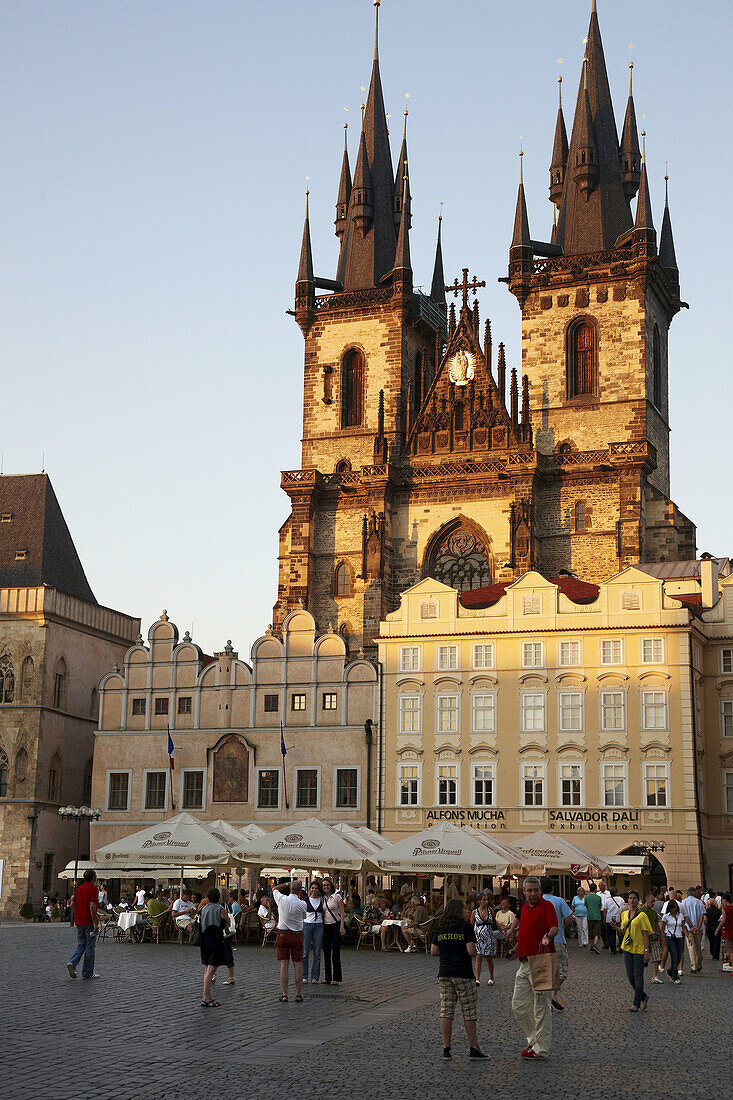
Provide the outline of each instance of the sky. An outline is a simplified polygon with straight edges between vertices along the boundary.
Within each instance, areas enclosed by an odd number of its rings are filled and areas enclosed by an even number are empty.
[[[361,96],[371,72],[374,10],[370,1],[120,0],[0,0],[0,335],[3,405],[0,446],[4,473],[34,473],[46,466],[98,602],[143,618],[143,634],[163,609],[208,652],[221,650],[229,637],[244,658],[268,625],[276,596],[278,532],[290,505],[279,486],[281,470],[301,467],[303,337],[286,310],[292,308],[308,175],[316,275],[334,278],[338,244],[333,229],[343,138],[344,106],[349,106],[351,156],[354,166]],[[556,112],[558,59],[563,58],[566,122],[570,132],[591,0],[383,0],[380,12],[380,64],[396,162],[406,93],[410,92],[408,129],[413,221],[411,245],[415,285],[429,285],[441,201],[446,279],[467,267],[488,285],[480,295],[481,317],[491,317],[494,342],[505,341],[509,368],[520,363],[520,315],[516,301],[497,279],[505,274],[516,198],[520,136],[532,236],[549,240],[552,210],[546,191]],[[661,227],[666,160],[682,297],[691,305],[674,319],[670,336],[671,497],[698,525],[698,549],[724,555],[733,552],[733,512],[719,497],[729,436],[729,363],[727,261],[732,148],[727,110],[733,93],[729,54],[733,17],[730,1],[598,0],[598,11],[619,130],[625,109],[631,41],[638,124],[645,123],[654,220]]]

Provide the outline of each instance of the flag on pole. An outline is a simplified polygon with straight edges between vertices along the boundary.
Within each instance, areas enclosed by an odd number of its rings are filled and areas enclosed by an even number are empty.
[[[284,740],[284,731],[282,719],[281,720],[281,745],[280,747],[282,756],[285,757],[287,751]]]
[[[168,730],[168,751],[171,773],[174,769],[174,747],[171,736],[169,727]]]

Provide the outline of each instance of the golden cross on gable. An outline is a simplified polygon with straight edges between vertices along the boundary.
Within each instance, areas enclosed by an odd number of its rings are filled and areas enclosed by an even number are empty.
[[[453,293],[456,298],[461,291],[463,295],[463,305],[465,308],[468,304],[468,294],[470,290],[475,292],[479,287],[486,287],[485,281],[478,281],[475,276],[469,283],[468,274],[469,268],[464,268],[462,282],[455,278],[454,283],[445,287],[446,292]]]

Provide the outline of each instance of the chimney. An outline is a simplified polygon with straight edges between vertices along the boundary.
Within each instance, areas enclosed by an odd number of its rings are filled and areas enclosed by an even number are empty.
[[[702,554],[700,564],[700,572],[702,592],[702,608],[713,608],[719,600],[719,589],[718,584],[719,572],[718,561],[709,554]]]

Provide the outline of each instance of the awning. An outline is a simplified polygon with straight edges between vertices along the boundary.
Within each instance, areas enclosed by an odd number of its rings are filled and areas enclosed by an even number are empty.
[[[97,871],[98,878],[102,881],[110,879],[155,879],[161,881],[170,879],[176,881],[180,879],[180,867],[173,866],[161,867],[156,867],[133,865],[122,865],[111,868],[104,864],[87,861],[78,861],[78,878],[82,878],[85,870],[92,869]],[[207,878],[215,868],[197,866],[183,866],[183,878],[201,880]],[[72,860],[57,877],[64,880],[70,880],[74,879],[75,864]]]
[[[621,874],[629,876],[641,874],[649,867],[648,855],[634,855],[619,854],[615,855],[603,857],[609,865],[613,874]]]

